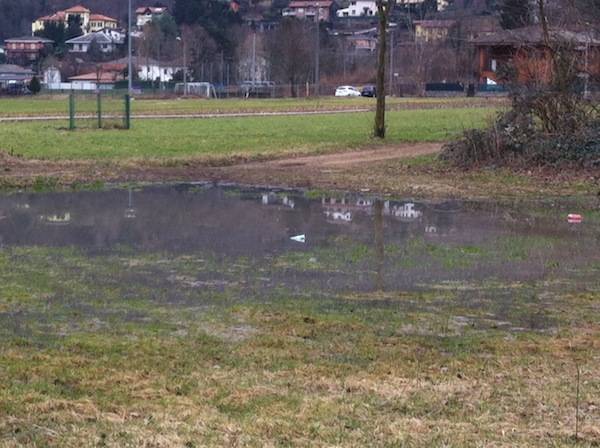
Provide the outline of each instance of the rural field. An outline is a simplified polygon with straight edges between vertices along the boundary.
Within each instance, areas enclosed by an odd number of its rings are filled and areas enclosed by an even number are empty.
[[[199,447],[204,446],[493,447],[592,447],[600,445],[600,314],[600,221],[597,179],[594,175],[484,168],[460,170],[437,158],[442,145],[467,129],[484,127],[504,105],[434,100],[391,101],[385,144],[372,139],[373,112],[244,117],[135,119],[135,114],[310,112],[362,106],[363,100],[232,102],[136,100],[132,130],[93,129],[93,121],[79,120],[80,128],[69,132],[67,119],[0,123],[0,256],[0,447]],[[1,117],[66,114],[63,99],[0,100]],[[584,223],[572,225],[565,218],[571,212],[583,213]],[[245,187],[240,184],[295,188]]]
[[[318,191],[292,192],[182,185],[140,188],[96,192],[16,194],[0,198],[2,247],[0,251],[0,446],[156,446],[406,446],[593,447],[599,442],[600,347],[598,234],[600,214],[588,212],[585,226],[572,228],[562,219],[567,208],[523,203],[416,202],[413,206],[421,218],[402,221],[385,211],[404,202],[371,203],[362,195],[326,196]],[[332,222],[327,212],[342,204],[362,204],[348,225]],[[294,231],[306,233],[305,245],[289,240]]]
[[[341,98],[329,97],[294,99],[228,99],[220,100],[176,99],[155,99],[142,97],[132,101],[132,114],[155,115],[231,113],[270,112],[292,112],[328,110],[371,109],[375,107],[375,100],[370,98]],[[49,95],[32,98],[0,98],[0,118],[5,117],[57,115],[68,115],[69,95]],[[486,107],[505,104],[504,99],[452,98],[388,98],[388,108],[399,109],[455,107]],[[83,114],[96,112],[97,102],[95,95],[76,95],[76,107],[77,113]],[[103,97],[104,107],[109,111],[123,111],[123,96],[107,95]]]
[[[30,158],[58,160],[107,159],[119,160],[134,159],[155,159],[198,158],[225,159],[235,156],[249,157],[291,155],[295,154],[354,149],[377,144],[371,137],[371,113],[325,115],[249,117],[233,118],[154,120],[134,120],[133,128],[128,131],[116,129],[101,130],[85,128],[74,131],[67,130],[67,122],[58,121],[17,123],[0,123],[1,146],[4,151]],[[389,112],[389,143],[445,141],[459,134],[466,128],[482,126],[494,113],[494,109],[451,108],[444,109]]]

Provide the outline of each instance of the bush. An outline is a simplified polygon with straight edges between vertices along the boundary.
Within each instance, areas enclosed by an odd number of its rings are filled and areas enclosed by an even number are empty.
[[[523,163],[539,165],[555,165],[563,163],[576,164],[587,166],[600,166],[600,112],[597,106],[582,97],[577,68],[577,54],[568,44],[561,44],[553,49],[553,72],[552,81],[546,84],[541,82],[525,86],[514,83],[510,86],[512,105],[511,111],[499,114],[490,126],[483,130],[469,130],[458,140],[445,145],[441,158],[458,166],[467,167],[475,165],[497,165],[517,163]]]
[[[39,80],[36,76],[34,76],[31,81],[28,87],[28,88],[33,95],[38,94],[41,90],[41,84]]]

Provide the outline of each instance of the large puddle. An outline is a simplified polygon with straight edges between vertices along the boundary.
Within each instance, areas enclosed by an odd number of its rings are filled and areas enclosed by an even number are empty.
[[[107,294],[117,301],[140,300],[170,305],[211,304],[251,300],[270,301],[283,297],[325,300],[360,307],[389,307],[433,312],[446,306],[449,296],[469,322],[491,322],[511,328],[552,328],[553,319],[546,309],[566,293],[598,292],[600,267],[600,213],[590,211],[578,225],[567,222],[567,214],[578,211],[555,203],[507,204],[464,202],[426,202],[381,199],[365,194],[326,196],[312,193],[243,189],[202,184],[188,184],[124,190],[38,194],[17,194],[0,197],[0,259],[5,282],[12,281],[16,287],[27,278],[46,278],[38,287],[46,293],[47,304],[59,304],[80,310],[77,318],[100,314],[104,306],[118,315],[114,305],[98,305]],[[0,309],[0,320],[17,331],[27,318],[50,319],[41,307],[6,306]]]

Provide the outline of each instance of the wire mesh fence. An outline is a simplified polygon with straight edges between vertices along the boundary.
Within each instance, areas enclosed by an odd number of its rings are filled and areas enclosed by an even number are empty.
[[[81,129],[129,129],[131,126],[131,103],[129,95],[119,95],[99,93],[92,94],[80,93],[71,93],[68,97],[68,104],[69,120],[68,127],[70,130]]]

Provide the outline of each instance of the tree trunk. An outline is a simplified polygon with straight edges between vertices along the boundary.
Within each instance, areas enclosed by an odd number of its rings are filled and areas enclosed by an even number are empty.
[[[543,36],[545,45],[549,48],[550,46],[550,36],[549,31],[548,20],[545,9],[545,0],[538,0],[538,5],[540,20],[542,27]]]
[[[379,8],[378,53],[378,60],[376,86],[377,103],[376,110],[374,130],[374,137],[384,139],[386,131],[385,120],[386,97],[385,86],[385,76],[387,45],[387,36],[388,12],[381,5]]]

